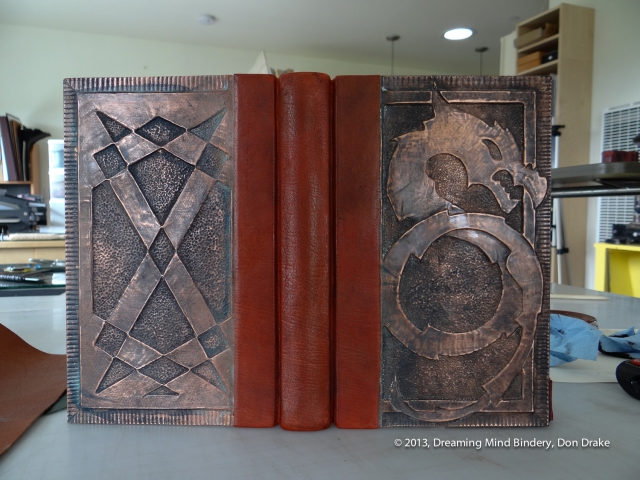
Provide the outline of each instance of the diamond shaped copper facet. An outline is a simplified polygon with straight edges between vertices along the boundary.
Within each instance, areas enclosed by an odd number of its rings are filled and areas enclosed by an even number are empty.
[[[210,144],[207,144],[198,161],[196,167],[213,178],[217,178],[221,172],[222,168],[229,158],[225,152],[218,148]]]
[[[164,149],[160,149],[129,166],[129,170],[160,223],[164,223],[192,172],[194,167]]]
[[[196,336],[191,325],[184,315],[171,291],[163,279],[151,296],[143,309],[130,332],[130,336],[151,347],[161,353],[165,354],[184,344]]]
[[[198,336],[198,340],[209,358],[211,358],[227,349],[228,345],[227,341],[222,331],[219,326],[215,326]]]
[[[106,178],[110,178],[126,168],[126,164],[120,152],[115,144],[112,144],[104,149],[94,154],[93,156],[103,172]]]
[[[159,146],[163,146],[184,133],[186,129],[175,124],[161,117],[156,117],[151,120],[141,127],[135,130],[135,133]]]
[[[112,325],[105,322],[103,327],[95,342],[95,345],[107,353],[112,356],[116,356],[125,341],[127,337],[126,333]]]
[[[187,368],[165,357],[158,358],[159,359],[140,369],[139,372],[149,377],[163,385],[180,376],[187,372]]]
[[[149,250],[150,255],[158,268],[163,274],[175,253],[175,248],[165,233],[164,229],[160,229],[159,233],[151,246]]]

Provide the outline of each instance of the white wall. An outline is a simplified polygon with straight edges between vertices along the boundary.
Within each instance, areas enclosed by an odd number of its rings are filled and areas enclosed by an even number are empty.
[[[589,163],[601,163],[602,122],[604,109],[640,101],[640,33],[638,26],[640,19],[640,0],[572,0],[567,3],[595,8],[595,22],[591,124],[590,151]],[[597,225],[596,215],[597,199],[590,199],[587,224],[587,252],[585,276],[585,286],[593,289],[594,283],[595,250],[592,245],[596,242]],[[549,8],[554,8],[564,2],[557,0],[550,0]]]
[[[52,134],[52,138],[63,138],[62,82],[64,78],[89,77],[186,75],[247,73],[258,57],[259,51],[237,50],[118,37],[0,24],[0,113],[8,112],[20,118],[23,124],[31,128],[39,128]],[[282,69],[291,68],[297,71],[321,71],[333,76],[351,74],[388,74],[391,66],[348,62],[324,58],[310,58],[266,52],[270,67]],[[43,195],[48,198],[47,170],[48,166],[46,142],[40,142]],[[396,67],[396,73],[410,75],[443,73],[438,71],[416,70]]]

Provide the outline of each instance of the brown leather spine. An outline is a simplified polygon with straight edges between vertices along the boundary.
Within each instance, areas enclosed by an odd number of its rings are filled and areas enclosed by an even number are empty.
[[[318,430],[330,427],[332,417],[331,382],[332,248],[331,215],[331,80],[327,75],[316,73],[294,73],[281,76],[278,100],[278,216],[280,360],[280,426],[288,430]]]
[[[277,424],[278,399],[276,290],[275,195],[276,144],[275,105],[276,79],[270,75],[235,75],[236,130],[235,143],[236,155],[234,219],[235,249],[234,303],[235,327],[235,378],[234,425],[241,427],[271,427]]]
[[[335,218],[336,240],[336,291],[335,358],[336,366],[334,423],[341,428],[378,428],[379,422],[380,349],[381,345],[380,280],[380,80],[380,76],[342,76],[334,79],[335,102],[334,113],[336,214]]]

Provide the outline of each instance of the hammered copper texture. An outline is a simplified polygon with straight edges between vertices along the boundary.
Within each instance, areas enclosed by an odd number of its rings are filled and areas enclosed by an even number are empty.
[[[66,142],[68,259],[70,263],[68,303],[69,421],[82,423],[231,424],[233,408],[233,323],[231,277],[232,260],[231,237],[233,174],[233,84],[228,77],[179,77],[175,78],[66,80],[65,87],[65,138]],[[215,151],[216,166],[200,167],[207,152]]]
[[[549,162],[550,118],[549,80],[544,79],[488,77],[383,77],[381,99],[382,145],[381,192],[382,373],[380,399],[380,426],[466,426],[547,425],[549,418],[548,377]]]

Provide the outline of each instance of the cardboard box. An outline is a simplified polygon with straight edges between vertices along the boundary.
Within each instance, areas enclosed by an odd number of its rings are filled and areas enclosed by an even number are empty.
[[[537,41],[555,35],[558,31],[558,25],[546,23],[543,27],[536,28],[526,32],[517,37],[514,41],[514,46],[518,49]]]
[[[535,60],[519,65],[517,65],[517,72],[515,73],[520,73],[535,67],[541,64],[541,59],[533,59]]]
[[[538,60],[541,62],[544,55],[545,54],[541,51],[537,51],[532,53],[518,58],[517,60],[517,64],[518,66],[522,65]]]

